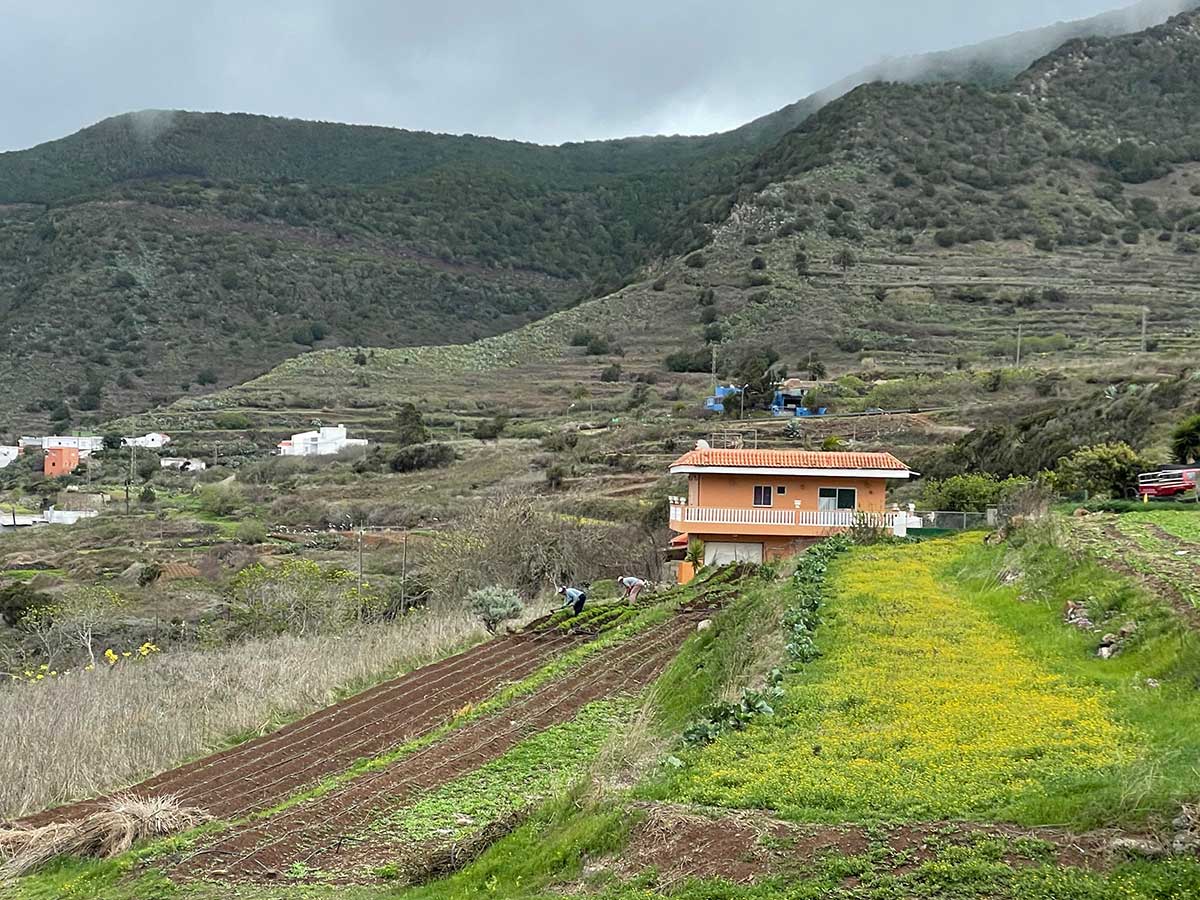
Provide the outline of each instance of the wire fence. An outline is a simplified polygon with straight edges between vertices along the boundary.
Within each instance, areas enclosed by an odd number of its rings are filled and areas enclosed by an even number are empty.
[[[922,528],[959,531],[985,529],[995,526],[999,520],[998,510],[991,509],[985,512],[939,511],[915,511],[910,514],[910,528]],[[914,523],[917,518],[922,522],[919,526]]]

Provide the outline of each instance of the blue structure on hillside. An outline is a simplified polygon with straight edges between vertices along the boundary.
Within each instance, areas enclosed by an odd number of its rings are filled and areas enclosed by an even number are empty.
[[[727,398],[736,397],[742,393],[742,389],[734,385],[722,386],[718,385],[715,390],[714,395],[705,399],[705,409],[719,413],[725,413],[725,408],[724,402]]]

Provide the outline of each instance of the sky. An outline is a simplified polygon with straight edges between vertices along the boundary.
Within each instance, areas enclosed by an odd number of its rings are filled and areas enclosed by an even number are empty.
[[[19,149],[69,134],[109,116],[140,109],[234,111],[452,133],[469,133],[550,143],[641,134],[695,134],[726,130],[785,105],[882,58],[954,47],[1059,21],[1085,17],[1122,5],[1122,0],[845,0],[833,3],[810,0],[422,0],[80,0],[70,3],[0,0],[0,150]]]

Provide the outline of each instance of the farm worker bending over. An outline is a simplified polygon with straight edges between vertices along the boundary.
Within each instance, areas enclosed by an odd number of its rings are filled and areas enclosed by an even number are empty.
[[[577,615],[582,612],[587,598],[585,592],[575,588],[565,586],[557,588],[557,593],[564,598],[564,604],[558,609],[564,609],[568,607],[572,607],[574,614]]]
[[[618,583],[622,586],[624,594],[624,598],[631,602],[635,601],[640,593],[646,585],[646,581],[631,575],[627,575],[618,579]]]

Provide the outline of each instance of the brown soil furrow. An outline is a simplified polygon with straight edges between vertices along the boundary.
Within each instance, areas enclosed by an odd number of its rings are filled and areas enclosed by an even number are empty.
[[[314,733],[297,744],[289,744],[267,760],[250,761],[235,772],[223,773],[219,781],[208,785],[202,793],[203,801],[184,790],[179,795],[187,805],[201,805],[214,815],[235,818],[278,801],[322,776],[347,767],[358,759],[370,757],[426,733],[449,719],[466,704],[481,702],[497,690],[530,674],[543,665],[552,650],[569,646],[576,641],[546,640],[538,650],[499,660],[481,669],[475,666],[453,672],[454,682],[449,688],[416,696],[378,722],[368,721],[355,729],[340,725]],[[230,784],[238,784],[236,796],[227,796]],[[352,744],[347,740],[365,732],[365,736]]]
[[[414,794],[443,785],[500,756],[523,738],[571,718],[588,702],[626,690],[641,690],[666,663],[689,632],[697,616],[683,614],[590,659],[552,685],[498,713],[478,721],[372,775],[359,778],[313,803],[226,834],[217,844],[184,861],[179,872],[192,877],[220,874],[243,878],[270,877],[285,861],[299,859],[312,863],[337,854],[346,832],[363,826],[382,811],[403,806]]]
[[[587,636],[561,635],[546,636],[522,634],[483,644],[383,684],[288,725],[270,734],[156,776],[126,791],[139,796],[173,795],[190,804],[206,804],[215,815],[229,815],[228,804],[235,803],[248,809],[284,799],[301,784],[337,770],[363,756],[376,753],[434,727],[463,705],[484,700],[497,686],[536,669],[553,651],[587,640]],[[22,824],[39,825],[75,818],[97,809],[103,798],[59,807],[22,820]],[[245,805],[246,791],[228,789],[242,781],[251,769],[256,777],[304,758],[306,764],[260,786],[253,803]],[[435,706],[429,707],[430,689],[447,681],[450,687]],[[367,736],[355,743],[345,743],[342,739],[367,731]]]

